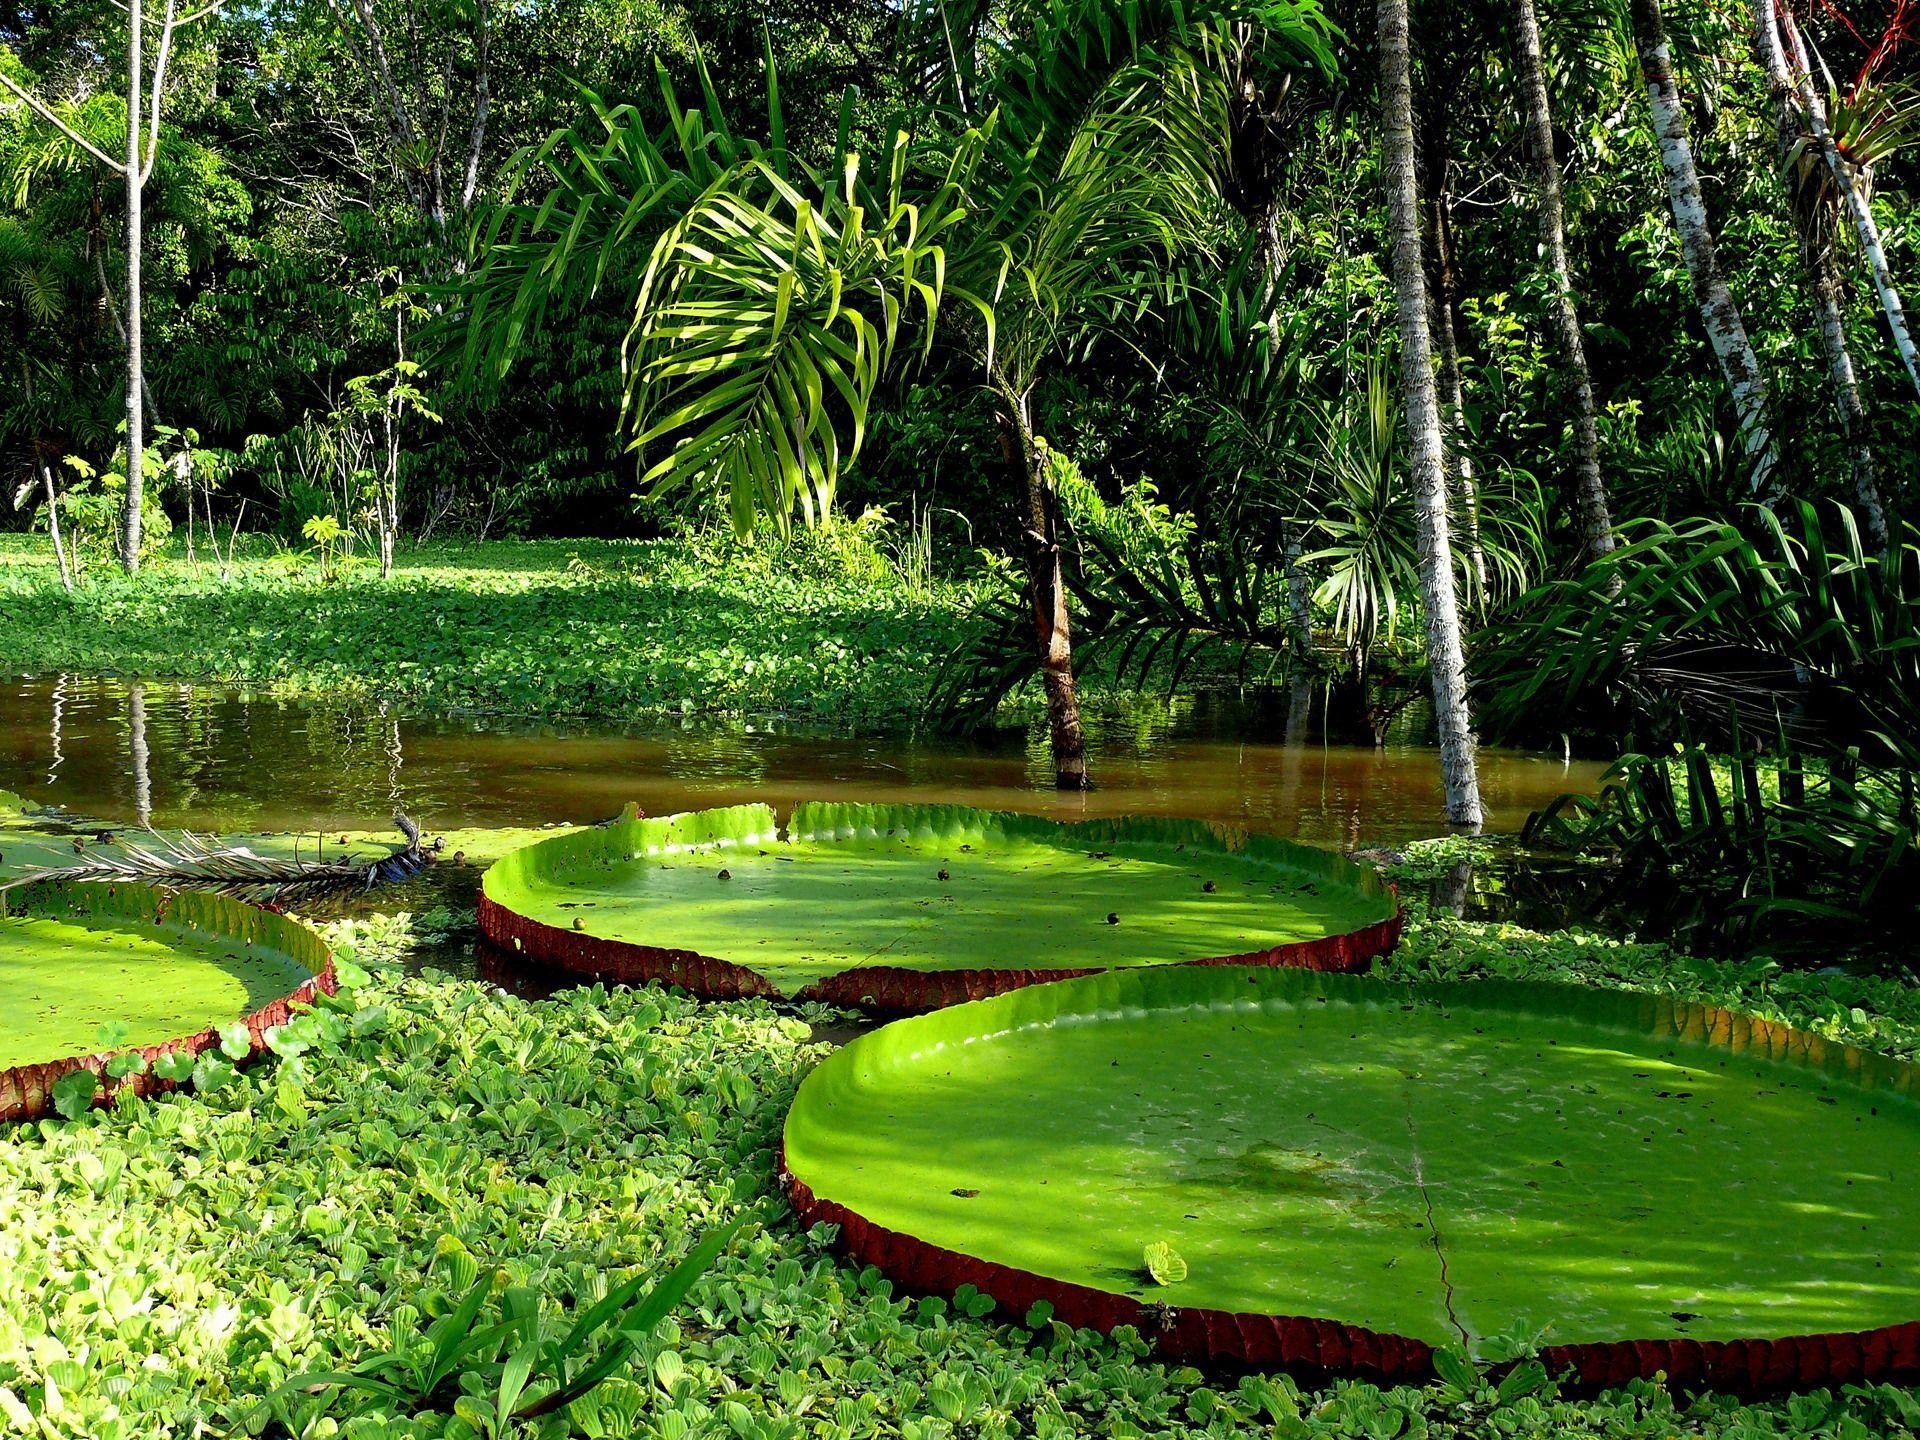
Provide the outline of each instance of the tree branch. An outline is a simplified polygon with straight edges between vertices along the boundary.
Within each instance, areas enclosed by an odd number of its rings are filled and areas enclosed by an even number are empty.
[[[157,158],[162,115],[165,75],[169,62],[173,39],[179,24],[177,17],[177,0],[168,0],[161,31],[161,39],[150,87],[150,119],[146,156],[142,162],[138,182],[143,188],[150,176]]]
[[[100,149],[43,102],[3,72],[0,72],[0,85],[16,96],[37,114],[55,126],[71,142],[99,163],[119,174],[126,174],[126,167]]]

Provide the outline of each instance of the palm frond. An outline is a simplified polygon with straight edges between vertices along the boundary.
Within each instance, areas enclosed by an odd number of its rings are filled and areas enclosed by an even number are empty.
[[[378,857],[304,860],[262,856],[245,846],[227,844],[186,831],[164,833],[148,828],[144,842],[120,837],[110,846],[88,847],[85,860],[67,867],[34,866],[0,882],[0,892],[44,880],[140,883],[166,887],[198,889],[259,903],[313,899],[413,877],[431,864],[431,852],[421,846],[418,828],[405,816],[395,816],[409,843]]]

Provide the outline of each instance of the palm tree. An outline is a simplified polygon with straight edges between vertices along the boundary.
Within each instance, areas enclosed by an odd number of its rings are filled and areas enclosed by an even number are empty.
[[[1548,264],[1551,309],[1574,399],[1573,431],[1576,496],[1583,547],[1592,558],[1601,558],[1615,547],[1609,501],[1599,467],[1597,422],[1593,389],[1567,252],[1561,185],[1540,33],[1533,0],[1515,0],[1517,73],[1520,84],[1527,144],[1534,164],[1541,246]]]
[[[1777,130],[1783,180],[1813,303],[1818,337],[1827,364],[1861,518],[1876,548],[1885,548],[1888,528],[1866,416],[1845,331],[1843,278],[1836,249],[1839,196],[1830,171],[1803,129],[1796,88],[1774,20],[1774,0],[1754,0],[1755,46],[1777,109]]]
[[[1914,127],[1912,101],[1888,103],[1883,95],[1879,106],[1862,104],[1861,131],[1851,156],[1842,153],[1825,102],[1813,85],[1809,49],[1791,12],[1771,0],[1761,0],[1765,10],[1759,21],[1770,72],[1775,68],[1771,52],[1784,50],[1782,63],[1839,197],[1853,226],[1898,354],[1916,390],[1920,392],[1920,353],[1907,327],[1902,304],[1892,279],[1878,227],[1867,201],[1863,182],[1882,147],[1873,140],[1895,143]],[[1882,136],[1869,138],[1875,128],[1883,132]]]
[[[1399,314],[1401,383],[1417,522],[1418,563],[1425,616],[1426,639],[1448,819],[1455,825],[1477,828],[1485,819],[1478,784],[1450,535],[1444,437],[1433,366],[1416,173],[1407,0],[1378,0],[1377,21],[1383,135],[1383,168],[1389,202],[1390,258]]]
[[[1752,492],[1763,499],[1775,498],[1773,478],[1778,456],[1767,400],[1765,377],[1720,267],[1673,69],[1660,0],[1630,0],[1630,16],[1682,253],[1705,329],[1735,404]]]
[[[1226,151],[1227,101],[1213,33],[1148,0],[1080,0],[1027,13],[1021,35],[982,82],[973,63],[928,93],[954,97],[897,116],[864,153],[842,131],[838,170],[821,176],[785,150],[774,84],[765,146],[736,140],[712,112],[698,125],[669,98],[673,137],[638,146],[632,116],[621,117],[618,149],[641,183],[631,191],[568,178],[579,144],[553,150],[558,190],[516,233],[517,268],[499,284],[515,294],[499,311],[524,324],[577,256],[605,256],[609,226],[656,224],[627,345],[629,384],[624,417],[655,486],[713,485],[725,494],[737,526],[817,519],[831,506],[840,468],[858,452],[877,387],[899,364],[943,346],[963,357],[998,403],[1008,472],[1024,504],[1026,586],[1059,786],[1087,785],[1050,453],[1033,420],[1033,392],[1057,355],[1164,291],[1167,258],[1202,239],[1219,206],[1218,168]]]

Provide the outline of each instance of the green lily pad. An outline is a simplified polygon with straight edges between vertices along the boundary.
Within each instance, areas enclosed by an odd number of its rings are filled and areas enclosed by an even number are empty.
[[[0,1072],[83,1056],[150,1047],[241,1021],[315,980],[328,961],[319,936],[277,914],[216,896],[191,893],[169,894],[143,886],[44,882],[0,895]]]
[[[1143,967],[1231,957],[1360,964],[1390,946],[1398,928],[1395,894],[1375,873],[1327,852],[1210,823],[1140,819],[1070,823],[958,807],[808,803],[797,807],[784,831],[770,807],[755,805],[617,823],[550,838],[505,856],[484,877],[481,922],[491,937],[551,962],[596,969],[621,948],[717,961],[750,973],[770,993],[793,995],[834,980],[853,999],[862,976],[878,972],[983,976]]]
[[[1467,1345],[1520,1330],[1568,1347],[1650,1339],[1683,1343],[1875,1330],[1920,1319],[1920,1069],[1755,1020],[1653,996],[1512,983],[1402,985],[1362,977],[1231,967],[1120,972],[1033,988],[885,1026],[833,1053],[802,1085],[785,1128],[785,1159],[804,1218],[836,1220],[856,1254],[921,1285],[972,1283],[1020,1306],[1055,1299],[1075,1323],[1133,1323],[1166,1307],[1242,1317],[1308,1317],[1427,1347]]]

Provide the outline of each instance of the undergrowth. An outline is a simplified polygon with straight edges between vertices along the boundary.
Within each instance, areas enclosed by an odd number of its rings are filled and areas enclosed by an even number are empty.
[[[979,1303],[908,1297],[833,1258],[828,1228],[800,1231],[776,1193],[775,1147],[793,1087],[825,1052],[807,1022],[832,1017],[756,1003],[704,1004],[656,989],[577,988],[534,1003],[436,973],[409,976],[396,965],[415,941],[406,916],[336,926],[354,956],[349,994],[283,1039],[282,1056],[220,1086],[0,1134],[0,1432],[104,1440],[196,1434],[286,1433],[256,1403],[293,1373],[337,1368],[398,1345],[477,1273],[532,1290],[554,1317],[577,1309],[639,1269],[662,1270],[719,1223],[751,1217],[677,1317],[647,1342],[633,1368],[566,1412],[506,1434],[737,1440],[997,1440],[1001,1437],[1517,1437],[1908,1440],[1920,1431],[1920,1394],[1877,1385],[1753,1405],[1641,1383],[1591,1399],[1548,1390],[1505,1400],[1493,1386],[1383,1389],[1356,1381],[1304,1389],[1282,1376],[1221,1376],[1148,1360],[1137,1336],[1077,1333],[1035,1314],[1025,1324],[972,1316]],[[1897,1054],[1920,1052],[1920,997],[1900,983],[1698,962],[1652,946],[1467,923],[1417,909],[1389,977],[1519,975],[1663,989],[1743,1006]],[[294,1405],[301,1434],[362,1437],[485,1436],[484,1405],[337,1420],[319,1395]]]
[[[347,566],[331,581],[309,557],[284,551],[243,557],[224,580],[216,565],[163,557],[132,581],[105,569],[68,597],[40,546],[26,537],[0,535],[0,673],[66,672],[265,685],[282,692],[389,700],[417,710],[466,708],[620,719],[695,714],[830,718],[841,724],[899,724],[916,720],[925,704],[933,662],[959,641],[971,602],[971,589],[959,582],[909,583],[872,547],[853,540],[778,547],[685,540],[446,543],[404,553],[390,582],[369,565]]]

